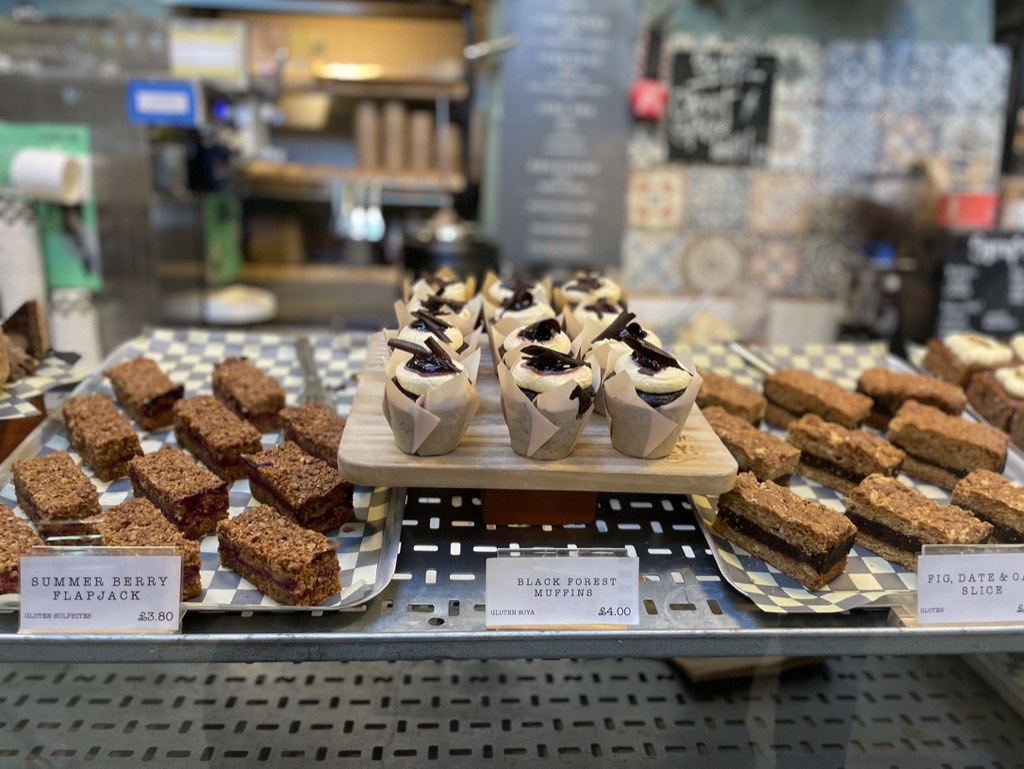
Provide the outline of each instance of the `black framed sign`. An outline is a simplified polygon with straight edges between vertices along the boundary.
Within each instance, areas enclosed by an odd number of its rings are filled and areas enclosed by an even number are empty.
[[[672,61],[672,79],[667,119],[667,140],[670,160],[739,165],[760,165],[766,161],[772,89],[776,61],[773,56],[750,53],[704,52],[689,51],[675,54]]]
[[[979,232],[949,235],[942,264],[936,330],[939,336],[962,330],[974,330],[997,336],[1006,336],[1024,330],[1024,232]]]

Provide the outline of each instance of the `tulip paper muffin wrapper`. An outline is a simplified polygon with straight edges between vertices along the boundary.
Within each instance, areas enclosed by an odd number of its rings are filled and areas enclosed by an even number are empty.
[[[182,604],[188,611],[261,611],[309,613],[342,609],[370,600],[387,586],[396,570],[405,493],[404,488],[356,487],[353,500],[355,519],[326,535],[336,545],[343,589],[315,608],[280,605],[220,562],[216,536],[211,534],[199,539],[202,594]],[[113,398],[112,388],[101,372],[111,366],[142,354],[155,360],[174,382],[184,385],[186,398],[210,393],[212,367],[226,357],[247,357],[284,387],[289,406],[298,403],[305,379],[291,338],[275,334],[173,329],[155,329],[122,345],[75,389],[75,395],[101,394]],[[318,335],[311,338],[315,361],[324,385],[342,415],[346,416],[356,388],[349,386],[365,360],[367,335],[349,332],[340,336]],[[51,412],[0,467],[0,503],[8,505],[23,519],[10,478],[13,461],[56,451],[67,451],[79,466],[83,461],[70,442],[59,412]],[[108,482],[98,480],[90,469],[81,467],[97,489],[101,506],[106,509],[133,497],[127,477]],[[247,478],[229,484],[229,516],[235,516],[260,503],[253,498]],[[178,447],[173,430],[144,431],[132,424],[147,455],[167,446]],[[263,433],[262,446],[268,448],[283,441],[281,432]],[[0,608],[17,608],[18,595],[0,597]]]
[[[514,381],[510,368],[521,358],[521,349],[509,353],[504,361],[499,364],[497,372],[501,391],[501,405],[514,450],[518,447],[522,455],[537,459],[560,459],[570,454],[593,413],[592,405],[579,417],[579,401],[569,398],[576,386],[574,382],[568,382],[551,391],[540,393],[532,402]],[[595,390],[600,386],[600,371],[596,363],[590,362]]]
[[[655,409],[640,398],[632,381],[627,375],[619,373],[608,376],[603,383],[604,402],[610,424],[611,440],[614,448],[624,454],[640,458],[651,459],[668,456],[677,442],[696,399],[702,380],[691,360],[685,355],[678,357],[684,369],[691,374],[691,381],[680,396],[670,403]]]
[[[397,368],[408,359],[408,355],[398,351],[390,356],[385,364],[386,380],[383,407],[384,415],[392,429],[398,448],[405,453],[426,456],[446,454],[454,450],[462,439],[481,404],[481,400],[472,385],[479,367],[480,352],[478,348],[465,359],[453,354],[453,359],[461,361],[467,369],[442,385],[413,400],[403,393],[393,381]]]

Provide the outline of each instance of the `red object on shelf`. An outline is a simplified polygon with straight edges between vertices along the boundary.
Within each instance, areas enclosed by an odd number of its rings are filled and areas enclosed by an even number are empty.
[[[660,80],[642,79],[633,83],[630,92],[630,105],[633,116],[637,119],[647,121],[659,121],[665,113],[668,101],[668,91],[665,85]]]
[[[995,228],[998,216],[999,196],[995,193],[986,192],[984,193],[948,193],[940,197],[936,217],[938,226],[952,230],[990,230]]]

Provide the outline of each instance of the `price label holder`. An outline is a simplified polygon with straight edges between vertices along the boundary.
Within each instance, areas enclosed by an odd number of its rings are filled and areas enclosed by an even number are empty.
[[[918,558],[917,579],[917,624],[1024,624],[1024,545],[924,545]]]
[[[618,628],[639,624],[639,559],[623,548],[598,548],[576,549],[533,548],[529,549],[498,549],[496,557],[486,560],[486,626],[491,629],[530,628]]]
[[[100,634],[173,633],[181,631],[181,557],[173,547],[36,547],[20,559],[20,617],[19,632],[25,634]]]

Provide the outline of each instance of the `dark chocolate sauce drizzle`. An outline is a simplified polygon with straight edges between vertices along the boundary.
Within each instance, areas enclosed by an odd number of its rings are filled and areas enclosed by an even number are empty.
[[[638,365],[641,371],[646,374],[653,374],[668,368],[676,368],[683,369],[682,365],[670,354],[641,339],[631,336],[627,336],[622,339],[633,351],[631,357]]]
[[[535,342],[549,342],[559,334],[563,332],[560,323],[555,319],[545,319],[525,327],[522,330],[519,334],[519,338]]]
[[[430,314],[423,310],[417,310],[411,314],[416,319],[410,323],[410,327],[417,330],[427,331],[437,337],[450,341],[446,331],[453,327],[446,322]]]
[[[536,303],[530,287],[522,285],[519,285],[513,292],[502,304],[503,311],[519,311],[531,307]]]
[[[434,375],[458,372],[458,368],[440,343],[433,336],[426,339],[426,347],[405,340],[395,339],[388,340],[388,346],[396,350],[400,350],[410,353],[413,357],[405,364],[407,368],[425,375]]]

